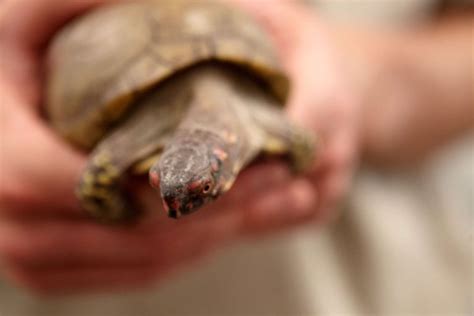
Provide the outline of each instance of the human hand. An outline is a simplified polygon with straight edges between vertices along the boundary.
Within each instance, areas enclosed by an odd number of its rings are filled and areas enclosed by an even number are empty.
[[[84,217],[73,195],[74,186],[84,163],[84,157],[70,148],[51,131],[39,117],[38,111],[41,95],[41,54],[45,43],[59,26],[70,17],[106,0],[73,1],[45,0],[41,1],[23,0],[5,2],[1,21],[0,49],[2,53],[0,73],[0,90],[4,91],[2,109],[2,129],[0,199],[0,251],[5,273],[18,282],[36,291],[55,292],[79,291],[137,286],[162,278],[179,265],[189,264],[191,260],[240,235],[269,231],[313,218],[324,219],[347,187],[354,160],[354,112],[343,84],[339,77],[327,39],[321,39],[321,43],[312,43],[313,35],[322,33],[308,18],[303,19],[315,29],[293,28],[286,33],[273,32],[295,87],[290,103],[289,114],[296,120],[313,130],[324,139],[324,149],[314,169],[309,175],[295,178],[282,163],[273,162],[249,168],[239,178],[231,191],[216,202],[194,215],[176,222],[166,219],[155,194],[145,185],[136,185],[134,189],[147,209],[157,214],[131,227],[108,227],[97,224]],[[292,50],[284,46],[284,38],[289,35],[299,39]],[[324,126],[323,122],[332,122],[334,126]]]
[[[227,198],[239,192],[245,197],[245,204],[238,204],[248,216],[246,227],[253,231],[265,231],[279,227],[284,227],[313,218],[323,222],[335,216],[337,207],[349,188],[353,172],[358,160],[359,142],[359,96],[354,93],[346,65],[328,26],[318,19],[315,13],[294,1],[250,0],[232,0],[231,2],[254,16],[266,29],[272,35],[284,67],[291,79],[292,89],[288,106],[288,114],[295,122],[312,130],[319,141],[316,160],[312,170],[305,175],[296,177],[281,165],[266,166],[261,175],[252,175],[250,170],[247,174],[249,182],[267,178],[268,183],[263,186],[265,190],[253,191],[243,178],[237,181],[235,190],[231,191]]]
[[[159,198],[147,188],[147,182],[133,186],[145,208],[156,214],[135,225],[124,227],[103,226],[92,221],[84,215],[73,194],[75,185],[85,161],[85,157],[71,148],[51,130],[39,116],[42,85],[41,68],[43,49],[55,30],[73,16],[105,0],[73,0],[69,1],[53,0],[22,0],[3,3],[0,9],[0,89],[2,93],[0,135],[0,253],[2,272],[17,283],[37,292],[56,293],[125,288],[152,283],[162,278],[179,265],[190,261],[234,236],[239,226],[237,214],[204,212],[190,218],[177,221],[169,220],[160,206]]]

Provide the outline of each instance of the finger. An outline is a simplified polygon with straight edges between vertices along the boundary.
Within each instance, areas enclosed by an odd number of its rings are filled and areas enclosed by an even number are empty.
[[[358,162],[358,158],[357,149],[358,149],[357,136],[353,131],[342,126],[341,128],[333,131],[325,140],[324,148],[319,154],[319,158],[316,162],[316,166],[313,170],[313,177],[318,178],[317,173],[330,168],[333,169],[350,167],[355,168]]]
[[[340,128],[342,129],[333,132],[320,161],[315,171],[311,174],[310,178],[320,194],[319,205],[321,212],[330,216],[336,209],[339,203],[347,194],[351,184],[354,171],[358,162],[357,157],[357,134],[351,133],[351,129]]]
[[[169,220],[168,225],[157,225],[153,223],[148,223],[131,227],[107,227],[87,221],[80,222],[76,221],[18,221],[6,220],[0,222],[0,253],[6,262],[34,267],[75,266],[89,266],[113,264],[164,264],[186,259],[187,256],[193,256],[212,248],[229,239],[238,231],[239,223],[235,215],[222,213],[205,221],[196,222],[191,221],[179,222]]]
[[[59,265],[55,263],[44,266],[35,266],[9,262],[8,269],[10,277],[17,282],[36,291],[65,293],[65,291],[73,291],[115,289],[146,285],[158,278],[166,276],[194,260],[211,251],[221,242],[225,240],[224,236],[229,236],[229,229],[232,224],[232,218],[217,216],[218,220],[212,221],[212,225],[200,226],[195,224],[191,226],[183,225],[184,230],[178,230],[171,234],[161,242],[152,243],[148,239],[154,261],[124,262],[119,260],[115,262],[100,261],[87,263],[80,261],[72,263],[67,260],[61,260]],[[98,236],[89,236],[93,239]],[[127,256],[133,255],[128,252]],[[101,251],[106,252],[107,248]],[[126,244],[121,245],[126,248]]]
[[[286,182],[294,176],[288,167],[280,161],[274,160],[269,160],[262,163],[258,163],[247,168],[239,175],[230,191],[225,194],[221,199],[224,205],[238,205],[241,201],[246,201],[249,197],[260,194],[264,190],[277,184]]]
[[[4,260],[13,264],[20,264],[35,267],[44,266],[81,265],[102,263],[103,264],[115,263],[132,264],[151,261],[152,256],[149,248],[145,246],[145,233],[137,230],[132,230],[128,232],[124,229],[105,228],[98,225],[86,222],[74,222],[46,220],[38,221],[25,221],[21,222],[9,220],[0,222],[0,252]]]
[[[115,266],[83,268],[43,269],[39,269],[18,267],[7,269],[7,277],[17,284],[33,291],[37,294],[50,295],[63,295],[83,292],[100,291],[112,291],[128,290],[131,288],[140,288],[152,285],[161,277],[168,273],[172,267],[162,267],[158,268],[155,266],[144,265],[135,267],[125,266]]]
[[[55,0],[44,0],[40,1],[32,0],[21,0],[17,1],[6,1],[0,12],[0,23],[2,31],[1,34],[3,41],[18,43],[21,38],[21,43],[25,44],[25,48],[36,49],[40,48],[45,44],[55,31],[71,18],[81,13],[90,8],[106,2],[112,2],[115,0],[71,0],[67,1]]]
[[[342,205],[350,187],[352,180],[352,175],[353,169],[351,168],[345,167],[336,169],[332,168],[329,168],[319,174],[317,179],[313,180],[313,184],[319,194],[318,209],[321,215],[321,220],[325,221],[337,215],[339,211],[339,207]]]
[[[261,230],[265,231],[273,229],[284,223],[289,225],[304,220],[308,214],[312,214],[315,210],[312,206],[316,204],[316,193],[310,182],[305,179],[296,179],[293,173],[289,170],[287,166],[280,161],[266,161],[265,164],[256,164],[244,170],[237,180],[232,189],[215,203],[208,206],[215,212],[225,210],[230,213],[241,214],[243,223],[242,228],[244,232]]]
[[[39,104],[40,92],[39,78],[41,77],[40,60],[44,48],[54,33],[66,22],[87,9],[108,1],[106,0],[73,0],[69,1],[51,0],[38,1],[34,0],[20,0],[18,1],[5,1],[0,8],[0,50],[2,54],[0,61],[0,81],[9,83],[4,88],[8,88],[9,93],[13,94],[27,103],[29,110],[36,110]]]
[[[318,215],[317,202],[317,193],[313,185],[307,180],[303,178],[299,178],[273,187],[260,195],[254,197],[254,199],[245,204],[238,206],[245,214],[245,225],[247,232],[264,232],[293,225],[309,219]]]
[[[0,213],[13,215],[39,215],[43,213],[69,213],[73,215],[82,214],[74,194],[74,188],[84,163],[84,158],[66,145],[51,131],[30,113],[12,103],[9,112],[1,128],[2,136],[2,145],[0,149],[0,161],[2,168],[0,186]],[[24,133],[24,128],[28,128],[28,133]]]
[[[216,200],[212,202],[190,215],[179,219],[179,223],[190,221],[196,222],[209,220],[210,218],[214,218],[219,214],[230,212],[234,210],[235,206],[248,199],[249,197],[260,194],[265,189],[272,186],[276,183],[280,183],[292,177],[289,168],[280,161],[272,161],[268,160],[264,164],[258,163],[247,168],[239,175],[231,189]],[[161,207],[157,205],[158,195],[148,187],[144,187],[138,193],[141,203],[145,209],[156,210],[152,212],[159,222],[164,222],[169,221]],[[233,220],[236,222],[240,212],[234,215],[237,219]]]

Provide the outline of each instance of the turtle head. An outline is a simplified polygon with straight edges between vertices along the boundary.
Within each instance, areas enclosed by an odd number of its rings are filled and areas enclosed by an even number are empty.
[[[151,169],[149,175],[151,184],[155,189],[159,189],[162,197],[164,207],[167,212],[169,217],[175,218],[192,213],[209,202],[215,199],[220,195],[222,187],[221,171],[222,163],[217,156],[199,148],[186,146],[187,147],[178,147],[173,150],[165,150],[159,161]]]

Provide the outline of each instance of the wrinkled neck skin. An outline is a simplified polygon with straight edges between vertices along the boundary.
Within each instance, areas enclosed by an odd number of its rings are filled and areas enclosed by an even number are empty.
[[[246,162],[255,157],[256,151],[250,144],[250,134],[248,130],[249,121],[246,107],[242,106],[238,86],[234,83],[241,78],[229,69],[213,66],[208,66],[192,70],[188,77],[191,95],[189,108],[171,140],[164,149],[159,161],[150,169],[150,181],[155,188],[159,187],[165,208],[169,216],[175,218],[191,213],[213,200],[230,188],[237,174]]]

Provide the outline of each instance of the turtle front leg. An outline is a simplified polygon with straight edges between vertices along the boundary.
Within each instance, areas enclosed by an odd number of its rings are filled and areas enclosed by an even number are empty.
[[[84,209],[92,216],[100,221],[109,222],[116,222],[121,220],[128,219],[136,215],[136,210],[133,209],[131,201],[122,188],[122,179],[123,171],[121,166],[114,162],[110,154],[105,151],[101,151],[92,155],[81,177],[76,189],[76,194]]]

